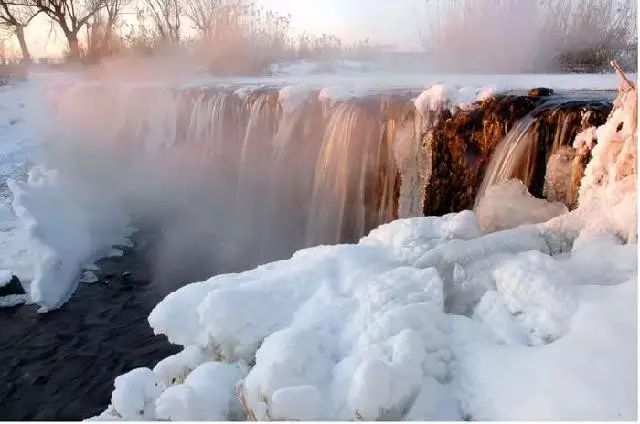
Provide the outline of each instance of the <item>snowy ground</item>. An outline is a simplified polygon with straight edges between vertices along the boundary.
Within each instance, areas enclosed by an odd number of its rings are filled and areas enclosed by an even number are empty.
[[[185,350],[158,363],[153,370],[141,367],[116,379],[111,405],[98,419],[128,419],[213,420],[238,418],[303,420],[318,419],[363,420],[385,419],[442,420],[636,420],[637,407],[637,325],[636,92],[621,95],[608,122],[596,130],[598,141],[582,181],[579,208],[569,213],[558,210],[557,205],[536,203],[511,183],[495,188],[495,199],[511,197],[516,227],[483,234],[479,222],[487,229],[504,228],[490,206],[446,216],[402,219],[379,227],[355,245],[321,246],[297,252],[291,259],[268,264],[244,273],[221,275],[183,287],[165,298],[148,317],[152,328]]]
[[[0,269],[10,270],[24,281],[32,281],[36,261],[28,232],[19,222],[12,210],[13,195],[8,185],[9,181],[24,181],[31,163],[39,161],[38,145],[43,139],[43,117],[38,105],[40,93],[38,83],[33,81],[9,80],[7,84],[0,86]]]

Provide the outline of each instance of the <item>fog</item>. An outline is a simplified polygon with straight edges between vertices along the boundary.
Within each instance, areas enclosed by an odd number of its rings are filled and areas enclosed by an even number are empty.
[[[282,111],[269,96],[258,98],[249,106],[236,96],[205,89],[196,90],[174,89],[166,85],[122,84],[112,80],[96,84],[78,83],[70,87],[53,88],[50,100],[55,110],[51,139],[46,151],[47,166],[59,170],[59,183],[86,219],[79,220],[78,225],[88,221],[85,230],[100,244],[100,234],[122,232],[111,225],[120,225],[124,216],[139,230],[155,282],[175,286],[219,273],[244,270],[269,261],[286,258],[304,245],[306,217],[315,162],[314,149],[318,149],[320,140],[316,138],[313,146],[305,147],[311,132],[321,137],[322,133],[313,117],[321,117],[320,110],[304,121],[307,128],[283,128],[279,136],[297,145],[288,150],[296,150],[296,161],[283,157],[272,145]]]

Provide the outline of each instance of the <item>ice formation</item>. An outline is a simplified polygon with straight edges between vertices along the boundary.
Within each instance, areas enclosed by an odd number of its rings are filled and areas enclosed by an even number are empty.
[[[100,201],[74,183],[60,180],[57,172],[41,167],[34,167],[29,172],[27,182],[9,181],[9,186],[14,194],[13,209],[30,237],[30,247],[37,258],[34,276],[29,287],[29,298],[41,306],[40,311],[45,312],[64,303],[73,292],[83,265],[92,261],[107,253],[112,245],[125,238],[128,221],[117,208],[118,203],[106,198]]]
[[[400,219],[377,228],[355,245],[321,246],[299,251],[288,260],[271,263],[243,273],[222,275],[178,289],[157,305],[148,320],[155,330],[186,350],[158,364],[155,370],[139,369],[118,378],[111,406],[98,418],[227,419],[236,418],[306,420],[442,419],[507,420],[568,419],[636,419],[637,274],[635,90],[621,94],[607,123],[597,130],[597,142],[582,182],[578,208],[572,212],[528,198],[516,183],[494,190],[502,205],[512,196],[515,205],[502,214],[497,203],[482,204],[478,217],[470,211],[438,217]],[[120,406],[122,394],[131,390],[130,404]]]
[[[515,227],[519,225],[544,222],[554,217],[567,213],[569,209],[561,202],[551,202],[531,196],[526,187],[520,180],[513,179],[489,188],[484,196],[480,200],[475,210],[479,220],[481,229],[485,232],[490,232]]]

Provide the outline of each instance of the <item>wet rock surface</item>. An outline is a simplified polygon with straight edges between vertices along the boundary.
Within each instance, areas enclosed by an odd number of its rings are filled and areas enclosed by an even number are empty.
[[[554,96],[550,93],[541,94],[536,91],[536,96],[513,95],[496,97],[477,104],[469,110],[460,110],[453,113],[447,110],[442,110],[438,124],[431,134],[432,157],[433,169],[425,190],[424,215],[440,215],[472,208],[488,164],[498,144],[519,120],[530,114],[537,120],[532,128],[536,138],[535,150],[521,167],[522,175],[516,175],[526,183],[532,195],[543,198],[548,159],[561,147],[570,145],[580,131],[590,126],[598,126],[605,122],[611,108],[611,101],[575,98],[569,96]]]
[[[91,284],[81,283],[69,302],[60,309],[44,314],[36,314],[37,306],[31,305],[0,309],[0,417],[4,420],[79,420],[98,414],[109,404],[114,378],[136,367],[152,366],[159,360],[178,351],[178,347],[170,345],[164,336],[155,336],[147,321],[149,312],[173,287],[151,283],[147,271],[147,261],[137,252],[145,249],[128,249],[123,256],[107,258],[96,262],[100,269],[94,272],[100,281]]]
[[[24,289],[19,279],[14,275],[8,283],[0,287],[0,297],[4,296],[25,294]]]

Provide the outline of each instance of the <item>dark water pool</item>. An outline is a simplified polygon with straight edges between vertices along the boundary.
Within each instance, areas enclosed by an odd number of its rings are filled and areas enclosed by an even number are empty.
[[[170,345],[164,336],[154,336],[146,318],[152,308],[171,290],[165,286],[160,286],[149,283],[146,262],[133,249],[120,258],[111,258],[98,261],[102,271],[97,273],[103,281],[92,284],[81,284],[68,303],[60,309],[46,314],[37,314],[35,305],[0,309],[0,420],[79,420],[98,414],[109,404],[114,378],[136,367],[152,366],[165,356],[179,352],[179,347]],[[131,277],[121,275],[126,272],[131,272]]]

